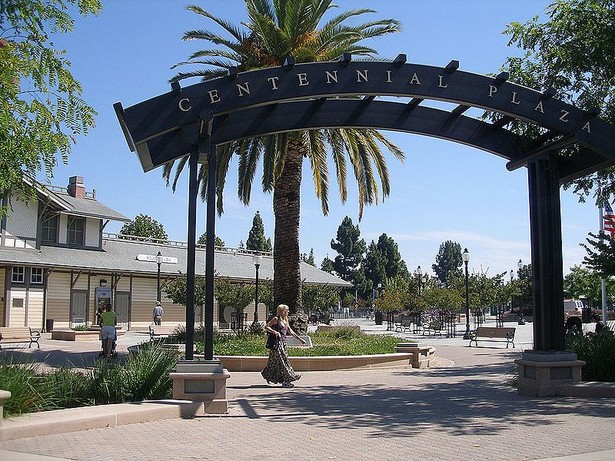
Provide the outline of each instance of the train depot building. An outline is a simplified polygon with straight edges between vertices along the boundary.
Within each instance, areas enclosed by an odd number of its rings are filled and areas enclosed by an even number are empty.
[[[165,324],[184,324],[186,317],[185,307],[166,298],[164,288],[171,281],[186,274],[187,244],[182,242],[163,241],[105,233],[104,229],[110,221],[129,222],[129,218],[99,202],[94,192],[86,192],[82,176],[70,177],[68,187],[45,186],[35,183],[36,199],[26,203],[15,199],[7,200],[10,212],[0,222],[0,326],[20,327],[27,326],[37,330],[63,329],[93,325],[97,307],[110,302],[118,315],[118,323],[126,330],[146,329],[152,321],[152,311],[157,298],[157,290],[160,283]],[[215,251],[216,278],[253,284],[255,277],[254,252],[224,248]],[[301,275],[306,284],[320,284],[347,288],[350,284],[302,261]],[[219,328],[229,328],[233,307],[220,308],[216,305],[214,311],[214,324]],[[273,257],[269,254],[262,254],[260,260],[260,281],[273,280]],[[196,276],[204,276],[205,249],[196,247]],[[259,303],[259,320],[266,320],[269,306]],[[249,323],[253,320],[254,303],[244,308]],[[196,323],[202,322],[202,309],[197,308],[195,315]]]

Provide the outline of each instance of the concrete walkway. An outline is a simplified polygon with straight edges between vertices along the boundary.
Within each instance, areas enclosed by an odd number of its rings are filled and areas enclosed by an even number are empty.
[[[513,361],[523,348],[531,347],[531,324],[519,326],[515,350],[498,343],[469,348],[461,338],[420,338],[421,343],[435,346],[439,357],[451,366],[425,370],[402,367],[397,368],[305,373],[294,389],[268,386],[256,372],[233,373],[228,382],[229,414],[222,416],[203,416],[170,419],[27,438],[0,443],[0,460],[38,460],[61,459],[84,460],[183,460],[194,459],[217,460],[278,460],[282,458],[305,460],[509,460],[605,461],[615,459],[615,401],[610,399],[532,398],[521,396],[508,384],[513,368]],[[359,321],[363,328],[374,334],[388,334],[383,326],[374,326],[373,322]],[[98,344],[90,344],[91,353],[97,352]],[[86,345],[73,345],[74,349],[85,349]],[[56,346],[43,342],[43,349]]]

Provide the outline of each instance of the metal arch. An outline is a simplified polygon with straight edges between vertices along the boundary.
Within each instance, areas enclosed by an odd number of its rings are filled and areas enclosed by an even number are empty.
[[[210,294],[206,302],[206,321],[209,337],[213,328],[213,298],[216,144],[247,137],[292,130],[332,127],[365,127],[394,130],[427,135],[463,143],[507,158],[509,170],[527,165],[528,177],[535,317],[534,328],[534,349],[540,351],[559,351],[564,349],[561,226],[559,187],[561,183],[615,164],[615,127],[599,119],[596,112],[580,110],[553,97],[553,90],[542,93],[508,82],[508,73],[490,77],[459,71],[458,61],[452,61],[444,68],[406,63],[405,55],[401,55],[392,62],[353,62],[349,54],[339,61],[294,65],[291,59],[281,67],[243,73],[231,72],[228,77],[215,79],[182,89],[178,83],[172,84],[172,91],[125,109],[117,102],[114,107],[129,147],[138,153],[144,172],[191,153],[191,168],[193,176],[197,160],[207,161],[210,180],[208,184],[206,276]],[[528,121],[544,128],[546,132],[534,140],[517,137],[503,127],[514,120]],[[501,113],[499,120],[489,124],[463,115],[471,106]],[[453,103],[457,106],[449,112],[420,106],[425,99]],[[376,101],[378,95],[411,98],[406,104]],[[579,147],[575,156],[561,156],[558,151],[573,145]],[[194,210],[188,216],[193,241],[196,218]],[[190,209],[196,210],[197,192],[189,192]],[[206,343],[206,359],[213,359],[213,345]],[[187,338],[186,347],[191,347],[192,338]]]
[[[405,57],[391,62],[353,61],[348,55],[339,61],[296,64],[289,63],[283,66],[242,73],[237,73],[182,88],[176,82],[172,87],[172,91],[125,109],[119,103],[114,106],[130,148],[138,152],[145,172],[161,165],[148,158],[152,153],[147,144],[151,140],[169,133],[183,130],[193,124],[198,123],[202,110],[212,110],[215,119],[250,109],[293,101],[346,97],[367,96],[366,107],[377,96],[411,97],[409,108],[417,107],[426,99],[457,104],[450,117],[458,117],[469,108],[474,107],[497,112],[503,115],[493,128],[501,128],[514,119],[533,123],[546,129],[556,137],[577,136],[582,139],[578,143],[597,153],[596,166],[615,163],[615,149],[611,140],[615,138],[615,128],[596,117],[597,113],[578,109],[555,98],[553,90],[542,93],[507,81],[508,75],[504,72],[495,77],[485,76],[458,70],[459,62],[453,61],[444,67],[405,63]],[[176,159],[190,151],[176,149]],[[591,170],[591,166],[581,160],[583,171]],[[572,171],[566,178],[575,176]],[[543,145],[538,142],[536,148]]]
[[[435,137],[471,146],[499,156],[509,161],[518,161],[523,158],[523,139],[506,130],[494,127],[490,124],[464,116],[452,117],[448,111],[425,107],[408,108],[406,104],[378,101],[372,102],[365,106],[363,100],[314,100],[288,103],[252,108],[214,119],[212,131],[212,143],[218,145],[231,141],[287,131],[327,128],[371,128],[404,132]],[[142,144],[151,155],[152,164],[161,164],[174,159],[178,152],[189,150],[197,138],[199,127],[196,123],[179,130],[165,134]]]

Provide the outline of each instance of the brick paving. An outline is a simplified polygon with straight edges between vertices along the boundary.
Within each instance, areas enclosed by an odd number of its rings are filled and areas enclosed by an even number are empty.
[[[577,455],[569,460],[615,460],[615,402],[609,399],[531,398],[520,395],[508,384],[514,361],[523,346],[508,350],[501,344],[490,347],[468,347],[462,339],[443,340],[423,338],[422,343],[437,345],[437,355],[455,362],[449,366],[425,370],[405,367],[327,372],[306,372],[293,390],[266,385],[258,373],[234,372],[228,382],[229,411],[228,415],[167,420],[9,441],[0,444],[0,460],[37,460],[36,455],[75,460],[276,460],[282,458],[297,460],[447,460],[533,460]]]

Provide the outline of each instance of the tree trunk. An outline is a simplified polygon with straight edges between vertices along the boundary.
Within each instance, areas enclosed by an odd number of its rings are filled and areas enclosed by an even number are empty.
[[[300,216],[300,192],[302,173],[302,144],[300,139],[293,139],[289,143],[284,166],[282,173],[276,181],[273,199],[273,207],[275,219],[274,244],[273,252],[274,258],[274,305],[287,304],[294,317],[298,314],[303,317],[300,265],[299,234]],[[296,324],[297,328],[292,328],[301,333],[302,328]]]

